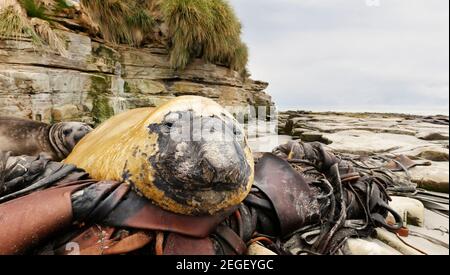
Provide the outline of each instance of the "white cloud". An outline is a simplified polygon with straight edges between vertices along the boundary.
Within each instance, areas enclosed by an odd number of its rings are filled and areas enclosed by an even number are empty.
[[[319,108],[338,109],[350,106],[360,109],[366,106],[404,106],[405,110],[417,107],[448,111],[449,71],[449,0],[380,0],[380,7],[368,7],[365,0],[231,0],[244,26],[244,39],[250,46],[250,70],[254,78],[270,82],[269,92],[280,107]]]

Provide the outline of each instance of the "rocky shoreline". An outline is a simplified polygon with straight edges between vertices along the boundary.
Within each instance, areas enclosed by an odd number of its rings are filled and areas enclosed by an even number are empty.
[[[325,144],[333,152],[364,156],[369,156],[377,154],[390,155],[404,155],[425,165],[415,167],[410,170],[411,180],[423,188],[434,191],[449,193],[449,116],[424,116],[401,114],[373,113],[348,113],[292,111],[278,113],[278,135],[287,136],[309,142],[317,141]]]
[[[418,192],[409,197],[404,194],[392,194],[389,205],[403,215],[407,215],[407,227],[410,233],[408,237],[401,237],[384,229],[377,229],[377,233],[373,236],[368,238],[350,239],[345,246],[345,253],[353,255],[393,255],[406,254],[410,255],[437,254],[448,255],[448,215],[442,213],[448,212],[449,174],[449,135],[448,116],[425,116],[402,114],[373,113],[314,112],[302,111],[278,112],[278,119],[270,124],[272,131],[258,130],[256,136],[253,128],[249,127],[249,141],[256,158],[261,157],[264,152],[271,152],[274,147],[292,140],[323,143],[325,148],[343,157],[348,157],[362,161],[371,167],[370,160],[376,158],[393,159],[399,155],[403,155],[411,159],[419,165],[398,173],[400,179],[418,186]],[[414,249],[407,245],[413,245]],[[441,212],[435,210],[440,208]],[[415,249],[420,248],[421,252]]]

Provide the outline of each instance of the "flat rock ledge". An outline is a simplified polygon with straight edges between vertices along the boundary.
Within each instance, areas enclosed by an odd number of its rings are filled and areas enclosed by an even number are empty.
[[[420,166],[410,169],[411,180],[423,188],[430,190],[449,193],[449,133],[448,116],[422,116],[395,114],[361,113],[321,113],[298,111],[280,112],[278,119],[278,134],[291,136],[292,138],[310,142],[316,141],[326,144],[328,148],[335,152],[367,156],[379,154],[405,155],[412,159],[429,162],[429,166]]]

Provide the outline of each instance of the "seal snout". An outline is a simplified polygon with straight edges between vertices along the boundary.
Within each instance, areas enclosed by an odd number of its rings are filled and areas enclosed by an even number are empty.
[[[86,124],[82,124],[76,131],[73,138],[75,142],[75,144],[77,143],[85,136],[94,129],[91,128],[91,127]]]
[[[205,183],[207,183],[215,188],[224,189],[231,189],[246,183],[247,180],[245,171],[248,170],[248,165],[245,159],[241,157],[243,154],[242,149],[237,145],[235,141],[228,142],[214,142],[205,144],[202,149],[201,154],[200,165],[202,172],[202,178]]]
[[[90,132],[92,131],[92,128],[86,124],[82,123],[72,122],[71,123],[67,123],[64,126],[63,134],[68,141],[68,142],[72,148],[73,147],[85,136]]]

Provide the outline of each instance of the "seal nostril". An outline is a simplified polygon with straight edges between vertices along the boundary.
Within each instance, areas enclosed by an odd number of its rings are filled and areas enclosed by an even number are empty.
[[[247,166],[244,160],[240,159],[236,159],[232,157],[228,154],[228,157],[219,157],[215,154],[204,154],[200,163],[202,184],[204,187],[213,188],[216,190],[231,190],[237,186],[241,186],[246,179],[247,173],[243,172],[247,170]]]

